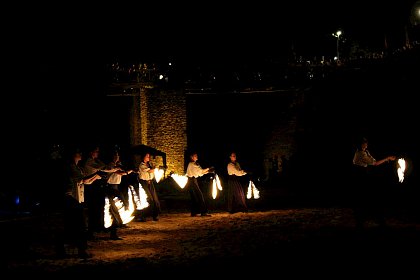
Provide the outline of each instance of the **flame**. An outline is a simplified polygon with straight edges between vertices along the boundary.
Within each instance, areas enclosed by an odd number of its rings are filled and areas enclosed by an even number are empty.
[[[104,226],[105,228],[109,228],[112,224],[113,223],[113,219],[110,213],[110,203],[108,197],[105,197],[104,215]]]
[[[163,169],[155,168],[154,171],[155,179],[157,183],[161,180],[164,174],[164,170]]]
[[[132,215],[134,211],[135,210],[134,205],[132,202],[132,195],[130,189],[128,192],[128,199],[129,203],[127,211],[126,209],[123,202],[117,197],[114,198],[115,204],[117,206],[119,214],[124,225],[130,222],[134,219],[134,216]]]
[[[217,196],[217,186],[215,178],[212,183],[212,196],[214,200]]]
[[[143,209],[149,206],[148,202],[147,201],[147,195],[144,190],[141,186],[141,184],[139,184],[139,193],[141,197],[138,196],[137,193],[132,185],[129,185],[129,189],[132,196],[129,196],[129,198],[131,198],[129,202],[129,207],[131,206],[133,199],[136,206],[136,209],[139,210]]]
[[[212,186],[212,196],[214,200],[217,196],[217,194],[218,190],[222,191],[222,187],[220,181],[220,180],[217,174],[215,174],[215,178],[213,179]]]
[[[250,198],[254,197],[254,199],[258,199],[260,197],[259,192],[259,191],[256,187],[254,183],[251,181],[249,181],[249,183],[247,193],[247,199],[252,199]]]
[[[254,199],[258,199],[260,198],[259,191],[254,184],[255,183],[252,183],[253,189]]]
[[[130,222],[134,219],[133,213],[135,209],[132,200],[132,191],[129,187],[128,195],[129,201],[128,209],[127,210],[125,209],[123,201],[121,201],[118,197],[114,197],[113,199],[114,203],[118,210],[118,212],[123,223],[124,224],[126,224]],[[113,222],[113,218],[110,211],[111,204],[108,197],[105,197],[104,216],[104,226],[105,228],[109,228],[112,224]]]
[[[149,205],[148,201],[147,200],[147,195],[141,184],[139,182],[139,203],[140,209],[139,207],[136,209],[140,210],[148,207]]]
[[[188,177],[184,175],[174,174],[176,173],[172,174],[171,175],[171,176],[174,180],[180,187],[181,188],[183,189],[185,186],[188,180]]]
[[[250,181],[248,186],[247,193],[247,199],[250,199],[252,196],[252,188],[251,181]]]
[[[404,159],[403,158],[399,158],[401,159],[398,159],[398,166],[397,173],[399,178],[399,182],[402,183],[404,179],[404,174],[406,167],[406,163]]]
[[[216,173],[215,175],[215,179],[217,187],[219,190],[222,190],[222,186],[218,175]]]
[[[130,197],[132,198],[130,202],[129,200],[129,204],[130,206],[133,202],[132,203],[133,199],[136,205],[136,209],[138,210],[142,209],[140,207],[140,200],[133,186],[131,185],[129,185],[129,189],[132,196]]]
[[[132,185],[129,185],[128,192],[127,190],[128,196],[128,211],[130,211],[134,212],[135,208],[135,206],[133,202],[134,198],[134,195],[136,195],[135,191]]]

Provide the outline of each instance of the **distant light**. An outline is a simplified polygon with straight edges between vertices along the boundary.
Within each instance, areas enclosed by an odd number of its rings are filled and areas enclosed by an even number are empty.
[[[169,66],[173,65],[171,64],[173,63],[169,62]]]
[[[159,75],[159,79],[161,80],[165,77],[163,75]]]
[[[337,60],[338,59],[336,55],[334,58],[334,60]]]
[[[342,32],[343,31],[339,30],[334,33],[332,33],[332,36],[339,38],[342,34]]]

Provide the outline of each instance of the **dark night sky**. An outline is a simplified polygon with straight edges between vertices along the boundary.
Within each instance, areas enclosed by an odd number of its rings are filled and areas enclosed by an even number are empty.
[[[403,27],[407,23],[414,0],[390,1],[370,0],[338,1],[333,5],[328,1],[305,1],[251,2],[224,3],[202,2],[193,4],[140,4],[134,5],[115,3],[109,5],[89,6],[42,5],[19,7],[9,10],[10,18],[6,21],[2,52],[5,61],[10,63],[10,69],[17,72],[30,71],[35,76],[61,72],[79,77],[72,72],[78,71],[80,76],[91,77],[88,79],[81,79],[81,83],[90,84],[97,71],[102,69],[104,63],[117,60],[134,61],[153,61],[174,59],[185,62],[204,63],[235,63],[251,59],[274,58],[285,56],[293,46],[298,55],[312,57],[334,52],[335,48],[334,39],[331,34],[341,27],[343,35],[373,48],[382,48],[385,33],[388,37],[389,44],[402,42]]]
[[[16,100],[17,116],[25,116],[33,121],[35,132],[37,123],[51,122],[57,127],[71,123],[73,118],[80,123],[80,111],[94,110],[91,102],[80,104],[80,97],[93,99],[103,91],[101,73],[104,64],[117,59],[130,61],[163,60],[173,58],[183,61],[208,63],[216,61],[224,63],[277,56],[289,50],[292,45],[303,54],[312,55],[323,48],[323,42],[331,43],[331,33],[341,27],[346,35],[374,47],[383,44],[383,34],[400,34],[408,20],[410,9],[415,1],[361,1],[338,1],[333,5],[328,1],[252,2],[223,3],[207,2],[182,4],[166,3],[129,5],[120,3],[104,4],[97,6],[55,6],[17,7],[8,11],[11,16],[6,25],[3,55],[10,76],[9,83],[12,100]],[[17,120],[10,124],[17,138],[25,139],[27,131],[16,127]],[[40,136],[35,133],[34,142]],[[56,94],[58,87],[61,94]]]
[[[338,1],[333,5],[328,1],[304,1],[252,2],[225,3],[205,2],[177,6],[160,3],[155,5],[132,5],[116,3],[92,7],[43,7],[39,6],[18,11],[16,17],[9,22],[12,47],[18,60],[22,55],[32,59],[63,60],[84,57],[103,60],[112,57],[137,57],[142,58],[178,55],[192,59],[214,55],[230,56],[238,54],[249,56],[274,53],[279,49],[289,48],[292,40],[301,50],[310,50],[340,27],[348,36],[377,45],[376,39],[383,43],[383,34],[394,31],[407,23],[413,1],[364,1],[360,0],[348,1]]]

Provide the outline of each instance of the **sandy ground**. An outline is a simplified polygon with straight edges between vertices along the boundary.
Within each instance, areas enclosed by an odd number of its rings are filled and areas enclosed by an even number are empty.
[[[333,267],[353,271],[357,268],[375,270],[372,260],[381,262],[377,269],[396,267],[396,262],[404,264],[405,268],[415,268],[419,261],[420,237],[420,227],[416,222],[392,217],[387,218],[388,228],[382,231],[373,221],[367,223],[364,232],[356,231],[351,209],[332,207],[330,208],[299,208],[268,210],[252,210],[247,213],[230,214],[223,211],[213,212],[211,217],[191,217],[187,211],[167,212],[162,214],[158,222],[132,222],[118,231],[123,240],[110,240],[108,232],[97,234],[94,240],[89,241],[89,250],[94,256],[85,260],[77,258],[76,251],[69,246],[68,252],[73,255],[64,259],[57,259],[54,253],[53,238],[59,216],[47,214],[0,223],[3,235],[2,256],[6,270],[15,273],[62,273],[66,275],[70,273],[93,272],[97,275],[128,272],[183,275],[199,271],[204,274],[232,272],[248,275],[254,273],[292,272],[296,274],[307,273],[309,268],[312,273],[328,273]]]

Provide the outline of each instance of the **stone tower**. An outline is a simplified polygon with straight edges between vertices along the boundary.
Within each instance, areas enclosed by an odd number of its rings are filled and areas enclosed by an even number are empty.
[[[187,136],[186,132],[187,126],[186,101],[186,96],[182,90],[167,90],[157,87],[140,85],[138,94],[134,95],[131,111],[131,126],[130,137],[132,146],[141,144],[149,146],[166,153],[167,174],[172,172],[180,174],[184,174],[184,155],[187,144]],[[160,165],[159,159],[155,159],[155,164]]]

